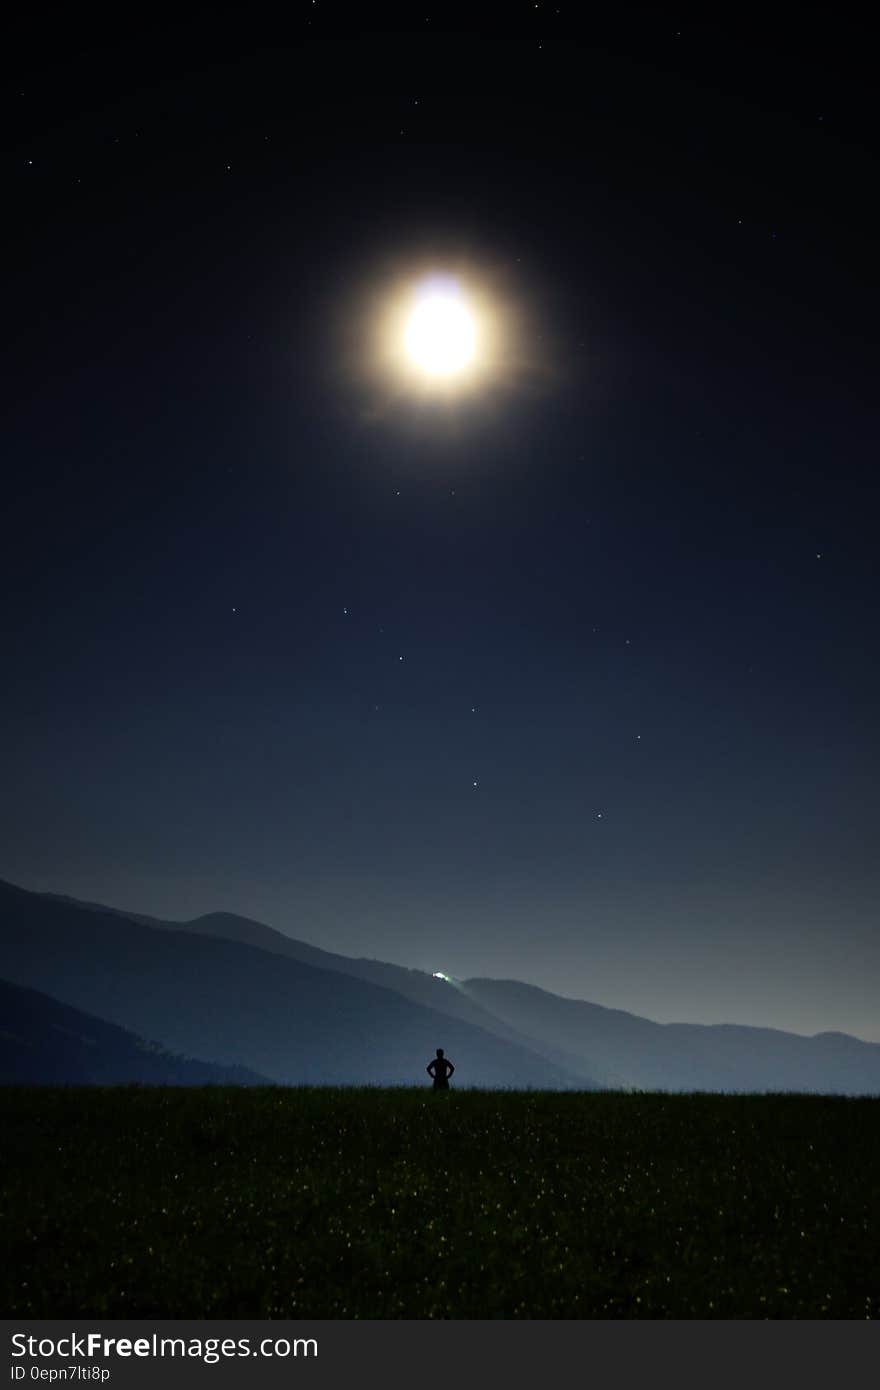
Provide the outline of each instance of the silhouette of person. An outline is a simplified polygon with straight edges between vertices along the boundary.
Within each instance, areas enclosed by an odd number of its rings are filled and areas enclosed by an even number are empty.
[[[443,1048],[437,1048],[436,1057],[427,1065],[426,1070],[433,1080],[433,1089],[449,1089],[449,1078],[455,1070],[454,1064],[444,1056]]]

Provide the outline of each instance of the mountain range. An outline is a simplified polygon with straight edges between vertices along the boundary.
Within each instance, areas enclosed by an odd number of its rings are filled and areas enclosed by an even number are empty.
[[[0,1084],[135,1084],[187,1086],[192,1085],[266,1085],[266,1078],[240,1067],[223,1067],[178,1056],[121,1028],[62,1003],[42,993],[0,981]]]
[[[154,1080],[174,1084],[269,1081],[282,1084],[426,1084],[425,1067],[439,1045],[454,1059],[459,1086],[558,1089],[618,1088],[880,1094],[880,1046],[834,1032],[808,1037],[767,1028],[732,1025],[662,1024],[598,1004],[564,998],[522,982],[506,980],[455,980],[367,958],[350,958],[317,948],[262,923],[232,914],[214,913],[186,922],[166,921],[57,895],[34,893],[0,881],[0,973],[9,984],[0,993],[0,1079],[28,1081]],[[84,1049],[83,1038],[101,1040]]]

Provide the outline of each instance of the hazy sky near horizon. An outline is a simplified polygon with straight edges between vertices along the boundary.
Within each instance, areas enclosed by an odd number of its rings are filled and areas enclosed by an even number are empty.
[[[236,910],[327,949],[457,974],[516,978],[655,1018],[845,1031],[880,1042],[878,790],[876,279],[868,206],[876,181],[867,66],[846,35],[809,27],[755,43],[747,22],[680,29],[662,14],[582,40],[563,16],[478,36],[450,11],[446,29],[335,34],[320,18],[268,52],[217,29],[213,49],[184,35],[173,54],[149,44],[24,57],[5,148],[13,199],[0,607],[9,672],[1,697],[0,877],[173,919]],[[462,263],[516,311],[518,372],[470,399],[425,403],[369,382],[360,367],[362,306],[428,258],[441,269]]]

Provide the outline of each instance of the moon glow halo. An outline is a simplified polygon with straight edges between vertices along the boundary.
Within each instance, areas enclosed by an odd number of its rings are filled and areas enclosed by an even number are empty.
[[[339,379],[358,387],[364,420],[388,422],[394,415],[427,428],[473,423],[476,418],[496,418],[512,394],[539,391],[552,380],[554,365],[546,337],[537,330],[535,313],[509,265],[473,261],[459,255],[394,256],[359,266],[349,292],[335,293],[333,318],[340,348],[335,355]]]

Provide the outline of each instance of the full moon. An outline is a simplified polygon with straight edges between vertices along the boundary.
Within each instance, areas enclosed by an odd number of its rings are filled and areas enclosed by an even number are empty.
[[[404,332],[404,348],[407,360],[417,370],[431,378],[451,378],[463,373],[474,361],[477,345],[477,325],[475,316],[458,282],[454,278],[434,277],[421,283],[416,289],[407,315]]]
[[[340,373],[364,388],[370,401],[366,407],[368,418],[385,418],[398,407],[405,416],[413,406],[419,426],[456,427],[478,406],[489,412],[515,389],[535,384],[551,370],[546,336],[536,332],[533,317],[509,266],[472,260],[460,253],[418,253],[390,252],[387,260],[364,264],[350,293],[336,294],[333,312],[341,346]]]

